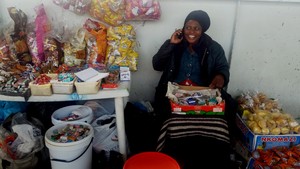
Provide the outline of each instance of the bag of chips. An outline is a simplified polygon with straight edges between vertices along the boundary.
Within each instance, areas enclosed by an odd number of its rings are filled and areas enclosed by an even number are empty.
[[[92,0],[91,4],[90,13],[91,16],[101,21],[110,25],[115,26],[122,24],[125,20],[124,17],[125,5],[125,1],[123,0]]]

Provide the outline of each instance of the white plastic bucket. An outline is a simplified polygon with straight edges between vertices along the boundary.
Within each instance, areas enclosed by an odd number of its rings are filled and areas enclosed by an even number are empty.
[[[92,144],[94,135],[94,131],[92,126],[90,124],[83,122],[68,122],[59,124],[53,126],[49,129],[47,131],[45,135],[45,144],[46,146],[49,150],[51,165],[52,169],[91,169],[92,165]],[[88,126],[90,130],[87,137],[83,138],[83,139],[78,141],[65,143],[61,143],[55,142],[51,140],[51,135],[53,135],[53,131],[55,130],[59,130],[65,127],[68,123],[73,124],[77,124],[81,125]]]
[[[80,108],[84,108],[85,111],[80,112],[82,115],[83,116],[79,119],[73,121],[80,122],[85,122],[90,124],[92,122],[93,118],[93,112],[91,108],[87,106],[81,105],[73,105],[69,106],[63,107],[54,111],[51,117],[52,124],[55,125],[62,123],[68,122],[66,121],[59,120],[69,116],[72,112],[72,111],[76,110]]]

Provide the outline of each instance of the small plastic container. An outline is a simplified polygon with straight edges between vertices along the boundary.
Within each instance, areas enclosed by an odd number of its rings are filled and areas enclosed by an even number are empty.
[[[36,96],[49,96],[53,94],[52,92],[51,83],[46,84],[42,85],[33,84],[33,82],[30,82],[29,85],[29,87],[31,91],[31,95]]]
[[[64,82],[58,81],[58,74],[49,74],[47,75],[51,77],[51,83],[50,81],[52,88],[52,90],[54,94],[72,94],[74,91],[74,83],[76,79],[74,77],[73,81],[69,82]]]
[[[99,90],[101,86],[101,81],[93,82],[79,82],[75,81],[76,92],[79,94],[94,94],[98,93]]]
[[[34,81],[33,81],[29,83],[29,87],[31,90],[31,95],[36,96],[49,96],[53,94],[51,82],[51,79],[50,82],[46,84],[41,85],[35,84],[34,85]],[[52,79],[56,77],[58,75],[54,74],[46,74],[46,76],[51,78]]]
[[[53,81],[51,82],[53,93],[58,94],[72,94],[74,91],[74,80],[71,82],[65,82]]]

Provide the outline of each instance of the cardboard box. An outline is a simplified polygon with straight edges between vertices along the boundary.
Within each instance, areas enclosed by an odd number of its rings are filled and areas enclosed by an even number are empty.
[[[235,152],[239,155],[245,160],[248,161],[252,156],[252,155],[245,145],[239,140],[236,140],[234,146]]]
[[[224,101],[219,104],[215,105],[181,105],[174,103],[176,102],[170,101],[171,107],[172,112],[177,113],[182,112],[194,114],[205,115],[224,115],[225,109],[225,103]]]
[[[281,146],[288,147],[291,145],[296,145],[300,144],[300,134],[296,134],[276,135],[256,135],[250,130],[241,117],[237,113],[236,120],[236,124],[239,129],[240,129],[242,138],[241,138],[243,143],[248,149],[251,153],[252,152],[257,149],[269,149],[275,147]]]
[[[255,164],[255,160],[252,156],[248,161],[246,168],[247,169],[253,169],[257,167],[260,168],[260,167]]]
[[[190,114],[209,115],[224,115],[225,109],[225,102],[224,100],[220,103],[216,105],[181,105],[174,102],[170,100],[171,108],[172,112],[175,113],[185,113]],[[208,87],[194,86],[179,86],[181,90],[186,90],[188,91],[209,89]]]

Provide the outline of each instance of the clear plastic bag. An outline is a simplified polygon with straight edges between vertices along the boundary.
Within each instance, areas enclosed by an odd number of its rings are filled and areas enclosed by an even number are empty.
[[[94,135],[93,148],[96,152],[107,151],[105,152],[114,151],[119,151],[119,148],[117,134],[116,122],[115,115],[102,115],[92,123],[92,125],[94,129]]]
[[[115,113],[114,99],[102,99],[98,100],[94,100],[88,101],[83,105],[90,107],[92,110],[94,114],[95,119],[98,119],[100,116],[105,115],[111,115]]]
[[[159,0],[125,0],[125,20],[159,20],[161,15],[161,11],[159,2],[157,1]]]
[[[137,51],[138,46],[136,38],[136,34],[134,26],[130,24],[124,24],[122,25],[108,28],[107,36],[108,42],[106,59],[107,63],[107,67],[110,69],[113,69],[113,67],[129,67],[131,71],[137,71],[137,66],[138,62],[137,62],[139,55]]]
[[[91,5],[90,11],[90,15],[96,19],[97,19],[112,26],[115,26],[120,25],[125,22],[124,16],[125,6],[125,1],[123,0],[92,0]]]
[[[13,163],[16,160],[27,159],[25,158],[31,157],[37,152],[41,150],[44,146],[43,137],[41,129],[29,121],[27,120],[26,115],[25,113],[18,113],[12,116],[12,117],[10,126],[9,126],[5,128],[1,125],[0,132],[0,156],[3,160],[4,159]]]
[[[90,6],[91,0],[52,0],[54,4],[55,4],[63,8],[72,12],[73,12],[78,15],[82,15],[88,12],[90,8]]]

